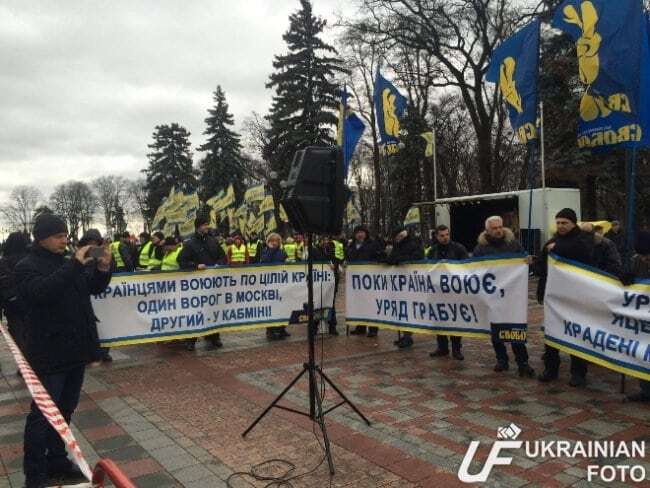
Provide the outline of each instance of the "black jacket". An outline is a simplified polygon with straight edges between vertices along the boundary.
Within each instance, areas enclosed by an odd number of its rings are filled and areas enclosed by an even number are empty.
[[[393,244],[393,248],[385,261],[389,264],[398,264],[409,261],[418,261],[424,259],[424,252],[422,244],[420,240],[414,237],[409,234],[399,242]]]
[[[120,242],[118,249],[124,265],[123,267],[118,267],[115,259],[112,260],[112,270],[115,272],[131,272],[135,271],[135,264],[138,260],[136,255],[135,257],[130,245]]]
[[[592,236],[594,240],[594,265],[601,270],[619,277],[623,271],[623,270],[621,257],[614,242],[604,237],[594,233]]]
[[[382,256],[382,248],[375,240],[367,239],[362,242],[361,246],[357,248],[357,244],[355,240],[345,249],[345,259],[349,262],[355,262],[366,261],[375,262],[380,260]]]
[[[196,269],[199,264],[210,266],[225,263],[225,255],[222,248],[212,236],[195,233],[190,239],[183,243],[183,247],[178,260],[180,268],[184,270],[191,270]]]
[[[88,363],[96,359],[98,350],[97,319],[93,311],[90,296],[105,291],[111,277],[111,272],[101,273],[95,268],[91,272],[75,259],[52,253],[39,246],[35,245],[27,257],[20,261],[16,267],[16,279],[20,298],[26,309],[24,343],[24,351],[28,361],[37,374],[48,374],[66,371]]]
[[[28,254],[22,253],[3,257],[0,261],[0,308],[6,317],[10,327],[12,322],[18,321],[22,321],[24,313],[24,309],[18,297],[18,291],[15,276],[15,268],[18,262],[22,260]]]
[[[477,245],[473,251],[473,256],[477,257],[497,254],[520,253],[525,252],[519,241],[516,238],[512,230],[504,227],[504,237],[498,240],[494,240],[489,237],[486,231],[482,232],[479,236]]]
[[[439,243],[434,244],[428,252],[427,258],[431,260],[458,260],[467,259],[469,255],[465,247],[461,244],[451,240],[446,246]]]
[[[548,263],[549,245],[553,243],[555,244],[551,252],[563,258],[580,262],[587,265],[594,265],[594,240],[592,235],[583,231],[577,225],[574,229],[564,236],[557,234],[546,243],[543,247],[540,258],[537,262],[537,272],[540,276],[537,291],[537,299],[539,303],[543,303],[546,286],[546,282],[548,271]]]

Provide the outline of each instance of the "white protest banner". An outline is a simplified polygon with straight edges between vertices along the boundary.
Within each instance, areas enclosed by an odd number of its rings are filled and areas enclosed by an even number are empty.
[[[528,267],[523,255],[506,255],[487,258],[477,258],[460,261],[423,262],[393,266],[378,264],[349,264],[346,270],[346,324],[351,325],[367,325],[414,332],[477,337],[489,337],[493,329],[502,340],[522,341],[526,339],[528,290]]]
[[[99,320],[98,329],[101,345],[109,347],[201,336],[216,332],[246,330],[287,325],[293,311],[302,311],[307,299],[307,276],[304,264],[283,264],[273,265],[255,265],[232,267],[219,267],[190,272],[128,273],[115,275],[104,293],[93,298],[94,311]],[[315,308],[332,307],[334,294],[334,274],[328,265],[316,265],[314,271]]]
[[[545,341],[550,346],[610,369],[650,381],[650,280],[641,281],[624,288],[620,281],[594,268],[553,256],[549,260],[544,309]]]

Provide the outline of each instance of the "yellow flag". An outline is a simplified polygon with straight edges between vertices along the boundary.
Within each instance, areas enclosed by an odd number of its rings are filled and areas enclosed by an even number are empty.
[[[276,221],[275,216],[272,215],[269,219],[267,223],[265,228],[268,234],[269,233],[274,231],[277,229],[277,225]]]
[[[194,219],[190,219],[185,222],[179,226],[179,229],[180,235],[184,237],[192,235],[195,232]]]
[[[230,227],[233,227],[235,220],[235,209],[233,208],[228,208],[227,210],[227,214],[229,222]]]
[[[238,218],[242,218],[245,220],[246,220],[247,208],[246,204],[242,204],[235,212],[234,216]]]
[[[289,222],[288,216],[287,215],[281,203],[279,206],[279,216],[281,221],[284,222]]]
[[[265,225],[264,214],[260,214],[249,228],[251,232],[257,234],[261,233],[264,229]]]
[[[206,205],[211,207],[214,208],[223,197],[224,193],[223,189],[220,191],[215,195],[206,201]]]
[[[346,212],[346,216],[348,221],[351,222],[361,222],[361,216],[355,206],[353,205],[351,200],[350,200],[347,205]]]
[[[434,147],[433,149],[434,139],[434,134],[431,130],[431,132],[425,132],[421,134],[421,138],[422,137],[426,140],[427,144],[425,151],[425,156],[428,157],[432,157],[434,153]]]
[[[271,195],[267,195],[262,202],[259,209],[260,213],[268,212],[274,210],[274,203],[273,198]]]
[[[244,201],[249,202],[262,201],[265,196],[265,191],[264,186],[265,185],[261,184],[250,188],[246,190],[244,197]]]
[[[407,226],[405,225],[419,224],[420,222],[420,211],[419,207],[411,207],[408,211],[404,220],[404,225]]]

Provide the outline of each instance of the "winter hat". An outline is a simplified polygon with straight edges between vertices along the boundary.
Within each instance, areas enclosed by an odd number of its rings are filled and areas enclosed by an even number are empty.
[[[35,241],[41,241],[47,239],[47,238],[60,233],[68,233],[67,227],[64,221],[58,216],[51,214],[43,214],[36,219],[32,231]]]
[[[394,228],[391,234],[391,235],[394,239],[395,236],[403,231],[407,230],[406,227],[402,226],[396,226],[398,227]]]
[[[91,241],[95,241],[101,245],[103,241],[101,234],[98,229],[88,229],[84,234],[79,242],[79,246],[85,246]]]
[[[211,223],[206,215],[200,215],[196,217],[195,222],[195,228],[197,229],[203,225]]]
[[[575,225],[577,222],[577,216],[574,210],[570,208],[564,208],[557,213],[555,217],[556,219],[563,218],[572,221]]]
[[[357,225],[353,230],[353,234],[355,234],[359,232],[363,232],[366,234],[366,238],[369,237],[369,231],[366,226],[361,225]]]
[[[153,236],[157,237],[158,239],[162,241],[165,237],[163,233],[161,231],[157,231],[153,233]]]
[[[636,246],[635,247],[637,254],[646,255],[650,254],[650,232],[646,231],[642,231],[638,233],[637,238]]]

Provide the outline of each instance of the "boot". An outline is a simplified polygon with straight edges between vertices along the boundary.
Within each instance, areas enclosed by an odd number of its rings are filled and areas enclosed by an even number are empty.
[[[437,349],[436,351],[430,353],[429,356],[432,358],[444,357],[449,355],[449,351],[448,350],[444,351],[446,350]]]
[[[351,332],[350,330],[350,335],[365,335],[366,331],[366,327],[364,326],[356,326]]]
[[[413,344],[413,340],[411,336],[409,335],[404,335],[398,343],[397,346],[399,349],[403,349],[411,347]]]
[[[558,371],[559,370],[546,368],[543,373],[538,376],[538,380],[543,383],[547,383],[558,379]]]
[[[586,385],[586,377],[574,374],[571,378],[569,384],[570,386],[579,388],[587,386]]]
[[[507,362],[497,362],[497,363],[494,368],[494,372],[502,372],[507,371],[509,370],[509,366]]]
[[[535,374],[535,373],[532,367],[531,368],[528,364],[524,364],[518,367],[518,372],[520,377],[534,378]]]
[[[452,357],[457,360],[462,361],[464,360],[464,356],[461,351],[460,349],[456,349],[452,351]]]

